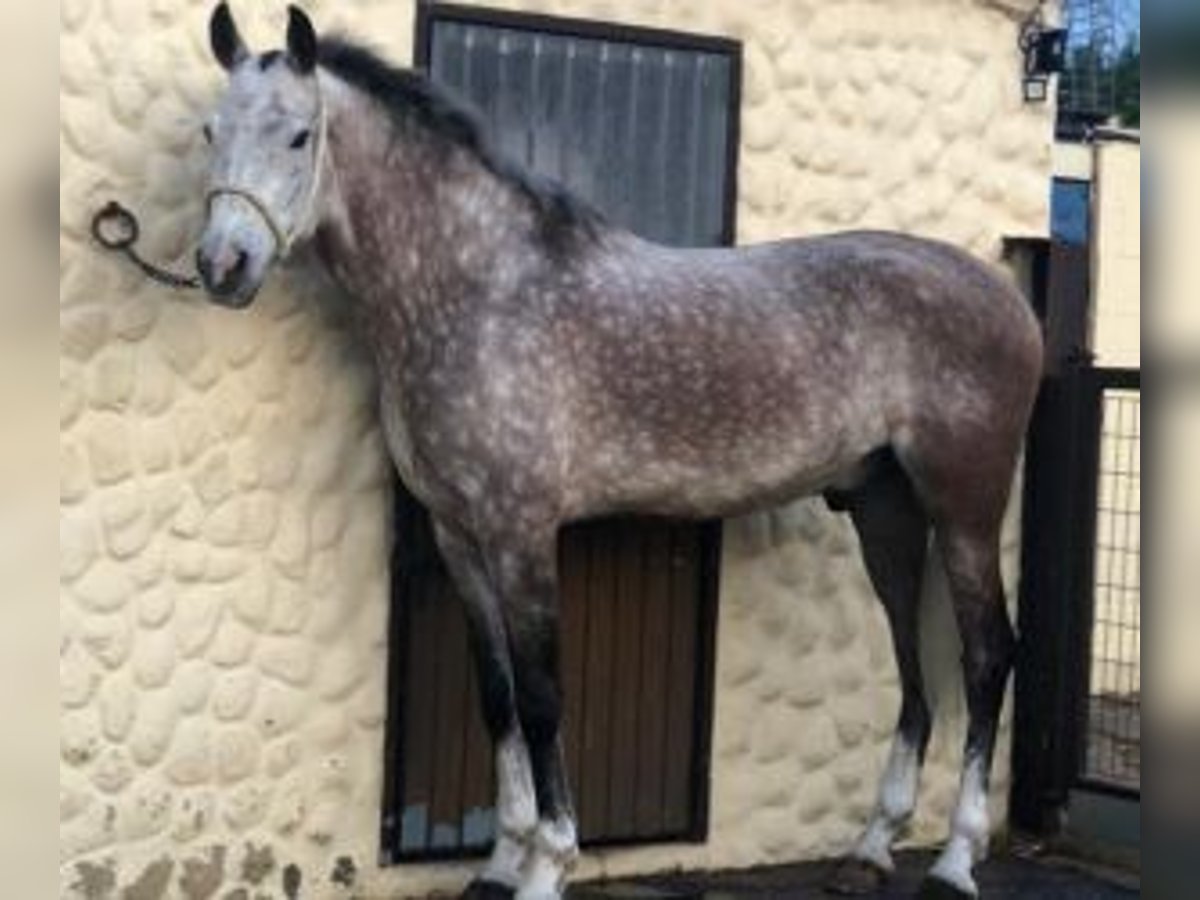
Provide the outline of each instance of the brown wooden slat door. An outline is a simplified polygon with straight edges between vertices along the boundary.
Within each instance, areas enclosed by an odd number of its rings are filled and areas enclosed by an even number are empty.
[[[563,585],[565,736],[582,838],[586,844],[690,837],[703,830],[708,728],[711,717],[712,631],[715,601],[716,527],[641,519],[621,519],[574,526],[564,533],[560,557]]]
[[[716,537],[713,527],[648,520],[623,519],[572,526],[563,533],[560,552],[565,749],[577,806],[582,841],[587,844],[692,838],[702,833],[706,811],[707,738],[710,715]],[[493,836],[491,743],[482,725],[463,611],[434,547],[426,514],[411,498],[401,495],[397,519],[408,535],[409,551],[398,553],[395,639],[403,643],[402,660],[393,674],[393,717],[402,727],[389,743],[395,756],[389,769],[390,815],[385,825],[385,846],[396,859],[433,858],[481,852]]]

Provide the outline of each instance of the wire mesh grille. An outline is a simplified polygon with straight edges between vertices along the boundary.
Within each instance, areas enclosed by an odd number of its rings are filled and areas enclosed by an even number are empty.
[[[1092,646],[1084,777],[1123,787],[1137,788],[1140,784],[1140,484],[1140,393],[1136,390],[1106,389],[1103,396],[1103,421],[1098,491]]]
[[[1066,0],[1064,10],[1068,32],[1066,66],[1060,81],[1059,92],[1060,111],[1103,119],[1114,109],[1114,89],[1112,65],[1117,50],[1114,0]]]
[[[1065,67],[1059,79],[1058,98],[1060,136],[1077,137],[1089,126],[1105,122],[1117,114],[1121,106],[1122,92],[1131,89],[1122,79],[1122,55],[1138,45],[1140,38],[1140,3],[1136,0],[1063,0],[1063,19],[1067,32]]]

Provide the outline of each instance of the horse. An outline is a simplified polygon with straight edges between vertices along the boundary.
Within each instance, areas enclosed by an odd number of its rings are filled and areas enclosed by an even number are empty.
[[[381,429],[398,476],[431,513],[437,544],[465,606],[486,725],[495,747],[497,837],[488,861],[464,897],[559,898],[579,850],[563,755],[556,541],[563,524],[625,512],[687,518],[719,518],[818,493],[853,520],[869,577],[889,621],[902,690],[899,718],[873,813],[856,845],[835,865],[828,887],[841,892],[871,892],[894,870],[890,848],[913,811],[931,723],[918,654],[918,598],[928,549],[944,564],[959,633],[969,721],[960,784],[947,842],[922,883],[922,896],[976,897],[973,867],[986,853],[989,831],[986,797],[1000,709],[1016,646],[1000,576],[998,537],[1042,368],[1040,327],[1009,279],[951,245],[890,232],[849,232],[733,248],[671,249],[612,225],[560,186],[526,172],[495,151],[477,117],[448,92],[347,38],[319,36],[305,12],[289,6],[285,49],[253,55],[223,2],[209,22],[211,49],[228,74],[227,88],[204,131],[212,147],[207,216],[195,263],[212,302],[235,309],[249,306],[272,266],[299,244],[310,245],[351,299],[352,316],[378,371]]]

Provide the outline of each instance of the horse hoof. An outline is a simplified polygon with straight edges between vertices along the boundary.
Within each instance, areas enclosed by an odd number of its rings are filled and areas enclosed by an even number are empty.
[[[468,885],[461,895],[461,900],[513,900],[515,893],[514,889],[499,883],[482,879],[473,879]]]
[[[846,857],[837,863],[836,867],[823,886],[828,893],[846,896],[854,896],[870,894],[879,890],[888,879],[890,873],[874,863],[857,857]]]
[[[916,895],[917,900],[976,900],[977,894],[965,891],[941,879],[930,876],[927,876],[923,881]]]

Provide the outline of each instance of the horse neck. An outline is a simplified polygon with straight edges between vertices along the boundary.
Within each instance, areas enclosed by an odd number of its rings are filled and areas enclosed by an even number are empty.
[[[525,266],[538,264],[540,255],[530,237],[534,230],[533,213],[517,194],[464,149],[451,146],[414,123],[397,125],[370,99],[338,81],[328,93],[329,124],[328,185],[318,242],[319,251],[336,278],[359,299],[366,329],[388,341],[397,325],[411,334],[431,320],[443,320],[461,310],[504,295],[506,284],[516,284]]]

